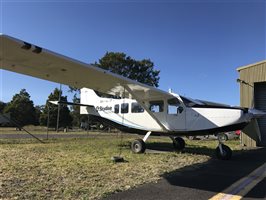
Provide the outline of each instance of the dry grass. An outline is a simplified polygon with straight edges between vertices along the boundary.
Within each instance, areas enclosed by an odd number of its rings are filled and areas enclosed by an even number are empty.
[[[216,145],[216,141],[188,141],[189,144],[186,153],[178,153],[172,152],[158,153],[132,154],[129,147],[132,136],[125,136],[121,144],[120,138],[114,137],[95,137],[79,139],[56,139],[50,140],[45,144],[38,143],[34,140],[25,139],[10,143],[9,139],[0,140],[0,199],[97,199],[112,193],[129,189],[148,182],[154,182],[161,178],[164,174],[188,165],[205,162],[209,160],[213,150]],[[148,140],[150,146],[166,146],[171,147],[171,141],[167,138],[152,138]],[[119,154],[121,148],[124,157],[127,162],[114,164],[111,160],[111,157]],[[230,144],[234,149],[238,147],[238,143],[233,141]]]

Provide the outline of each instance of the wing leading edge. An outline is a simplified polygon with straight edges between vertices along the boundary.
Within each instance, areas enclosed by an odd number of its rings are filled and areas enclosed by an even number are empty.
[[[60,83],[78,88],[86,87],[105,93],[121,96],[125,90],[125,86],[129,87],[140,100],[144,101],[146,100],[171,98],[172,95],[164,91],[146,85],[110,72],[76,60],[56,53],[9,36],[1,34],[0,37],[0,59],[1,69],[19,73],[35,77],[46,80]],[[125,97],[129,96],[129,92],[125,92]]]

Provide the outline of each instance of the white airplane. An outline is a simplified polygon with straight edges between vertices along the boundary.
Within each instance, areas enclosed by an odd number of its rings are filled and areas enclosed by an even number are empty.
[[[227,106],[227,105],[192,99],[158,89],[121,76],[79,61],[64,56],[3,34],[0,37],[0,57],[1,69],[7,70],[67,85],[81,89],[81,114],[87,114],[109,124],[123,131],[131,133],[136,133],[145,135],[143,139],[138,139],[132,142],[131,147],[132,151],[136,153],[142,153],[146,150],[145,143],[150,135],[157,134],[170,137],[173,141],[174,148],[181,151],[185,146],[185,141],[179,136],[208,135],[228,131],[243,129],[252,119],[260,117],[266,114],[258,110]],[[230,148],[219,141],[219,145],[216,149],[216,154],[219,159],[230,159],[232,152]],[[116,96],[121,98],[103,98],[98,96],[94,91],[98,91]],[[67,103],[65,102],[56,102],[59,103]]]

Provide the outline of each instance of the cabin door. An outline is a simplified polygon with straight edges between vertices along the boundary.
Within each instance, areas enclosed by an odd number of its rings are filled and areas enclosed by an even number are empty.
[[[168,100],[167,120],[168,128],[172,131],[181,131],[186,129],[186,111],[185,107],[180,104],[177,98],[173,98]]]

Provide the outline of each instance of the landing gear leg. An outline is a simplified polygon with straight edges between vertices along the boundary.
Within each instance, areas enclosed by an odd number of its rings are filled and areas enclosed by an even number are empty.
[[[146,145],[145,143],[149,136],[150,136],[151,132],[150,130],[149,132],[147,132],[143,139],[137,139],[131,143],[131,148],[132,152],[137,153],[144,153],[146,149]]]
[[[182,151],[185,147],[185,142],[183,138],[179,137],[171,137],[172,141],[173,141],[173,145],[175,150]]]
[[[218,138],[219,144],[215,151],[216,153],[217,158],[223,160],[230,160],[232,156],[232,150],[228,146],[223,144],[221,138],[220,140],[218,136]]]

